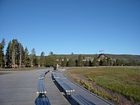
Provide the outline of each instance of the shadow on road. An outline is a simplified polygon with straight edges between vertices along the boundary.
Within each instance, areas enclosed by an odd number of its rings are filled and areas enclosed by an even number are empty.
[[[44,93],[40,93],[38,97],[37,97],[35,101],[35,105],[51,105],[48,98]]]
[[[45,81],[45,79],[44,81],[45,76],[49,71],[46,72],[41,74],[39,78],[38,85],[38,92],[39,96],[35,99],[35,105],[51,105],[47,96],[46,95]]]

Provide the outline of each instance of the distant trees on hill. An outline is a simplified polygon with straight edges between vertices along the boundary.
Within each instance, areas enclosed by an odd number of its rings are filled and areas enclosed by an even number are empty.
[[[44,67],[45,65],[45,61],[46,57],[45,59],[45,53],[43,52],[41,52],[40,58],[39,62],[41,67]]]
[[[67,56],[64,55],[64,56],[59,57],[59,54],[58,56],[56,55],[51,56],[50,54],[47,58],[49,58],[46,60],[50,62],[46,64],[50,64],[48,65],[47,66],[51,65],[49,66],[56,66],[54,65],[59,64],[62,67],[81,67],[86,66],[90,67],[95,66],[136,66],[140,65],[140,62],[133,61],[129,61],[121,59],[114,59],[104,54],[99,54],[93,57],[87,57],[83,55],[79,54],[78,56],[77,54],[77,58],[75,55]],[[54,63],[55,61],[55,64]]]
[[[13,68],[30,67],[46,67],[51,66],[56,67],[56,65],[58,65],[62,67],[79,67],[88,66],[92,67],[93,66],[136,66],[140,65],[140,62],[136,60],[134,60],[133,61],[132,56],[130,60],[123,59],[117,58],[115,58],[115,59],[105,54],[100,54],[92,56],[86,56],[81,54],[77,55],[72,53],[73,54],[67,55],[56,55],[51,51],[48,56],[47,55],[46,57],[44,52],[41,52],[40,56],[37,56],[36,53],[35,48],[32,49],[30,54],[26,46],[25,49],[22,44],[16,39],[14,39],[8,43],[6,50],[6,52],[4,55],[5,40],[3,39],[0,43],[0,68],[5,68],[3,67],[9,68]],[[127,57],[129,56],[125,56],[125,58]],[[136,59],[136,56],[135,57]]]

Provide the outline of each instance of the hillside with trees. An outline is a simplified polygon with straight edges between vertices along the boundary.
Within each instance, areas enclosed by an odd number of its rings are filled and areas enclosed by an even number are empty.
[[[62,55],[54,54],[53,56],[51,55],[50,57],[50,55],[47,56],[48,58],[53,57],[54,60],[55,57],[55,62],[58,62],[56,63],[63,67],[71,67],[71,66],[75,67],[76,65],[76,67],[91,66],[89,67],[96,66],[140,66],[140,55],[123,55],[107,54],[88,54],[90,55],[86,54],[74,54],[64,55],[66,54]]]
[[[4,38],[0,43],[0,68],[16,68],[35,67],[49,67],[51,66],[56,67],[56,65],[59,65],[61,67],[79,67],[90,66],[88,67],[97,66],[140,66],[140,55],[124,55],[106,54],[72,54],[55,54],[51,51],[49,55],[47,56],[46,56],[44,51],[42,51],[40,55],[36,55],[36,52],[34,47],[31,51],[32,52],[29,52],[27,47],[25,47],[16,39],[14,39],[10,41],[9,42],[6,49],[6,51],[4,54],[4,48],[7,43],[6,44]]]

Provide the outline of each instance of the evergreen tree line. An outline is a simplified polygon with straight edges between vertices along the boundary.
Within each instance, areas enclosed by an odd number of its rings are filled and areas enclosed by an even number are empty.
[[[0,43],[0,68],[13,68],[30,67],[48,67],[53,66],[51,67],[56,67],[56,65],[58,65],[62,67],[73,67],[90,66],[135,66],[140,65],[140,62],[135,61],[131,60],[132,61],[127,61],[120,59],[113,59],[104,55],[105,54],[100,54],[94,57],[95,58],[91,57],[93,59],[85,59],[87,58],[83,55],[78,55],[78,57],[73,57],[74,55],[73,53],[70,58],[66,56],[60,57],[52,53],[51,51],[50,54],[47,56],[46,57],[44,52],[41,52],[40,56],[37,56],[36,53],[35,49],[33,48],[30,54],[26,46],[25,49],[22,44],[16,39],[14,39],[8,43],[8,45],[6,49],[6,53],[4,55],[5,40],[3,39]]]
[[[8,43],[8,45],[6,49],[6,54],[4,55],[5,40],[3,39],[0,43],[0,67],[2,68],[6,67],[4,68],[17,68],[26,67],[30,67],[45,66],[45,53],[43,52],[41,52],[41,55],[39,57],[37,56],[36,55],[35,49],[33,48],[30,54],[27,48],[28,47],[24,48],[23,45],[16,39],[14,39]]]

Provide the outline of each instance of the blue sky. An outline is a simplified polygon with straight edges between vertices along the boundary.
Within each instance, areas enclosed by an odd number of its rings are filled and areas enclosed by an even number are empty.
[[[140,0],[0,0],[0,39],[5,38],[7,43],[14,38],[17,38],[23,45],[28,47],[29,51],[33,48],[35,48],[38,55],[43,51],[47,54],[51,51],[57,54],[70,54],[71,52],[75,53],[92,54],[99,53],[99,50],[104,50],[104,53],[119,54],[135,54],[140,55]]]

